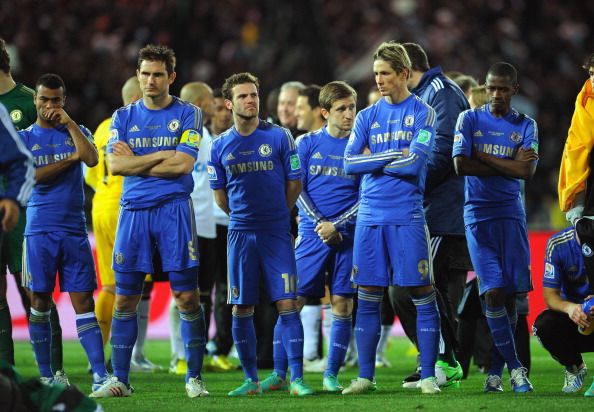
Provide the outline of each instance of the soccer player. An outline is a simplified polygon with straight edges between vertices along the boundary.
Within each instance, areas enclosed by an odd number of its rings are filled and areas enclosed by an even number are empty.
[[[215,281],[216,257],[216,227],[214,217],[214,197],[210,188],[207,170],[207,160],[212,139],[209,130],[204,126],[202,132],[202,140],[199,147],[198,157],[192,172],[194,183],[194,188],[191,195],[193,201],[199,251],[201,257],[200,264],[199,289],[205,318],[205,329],[208,333],[212,308],[212,301],[211,296]],[[214,99],[212,89],[204,82],[191,82],[183,86],[180,92],[180,99],[193,104],[202,110],[204,124],[210,123],[214,109]],[[179,315],[176,307],[172,305],[170,309],[170,323],[172,351],[173,356],[171,367],[177,372],[178,367],[183,368],[185,357],[179,326]],[[228,371],[235,368],[227,359],[215,355],[211,358],[206,359],[205,366],[208,370],[221,371]]]
[[[231,364],[227,358],[233,345],[232,328],[232,307],[227,304],[228,287],[227,280],[227,237],[229,217],[216,203],[213,196],[213,212],[216,225],[215,266],[215,299],[214,306],[216,331],[214,339],[216,362],[226,366]],[[213,117],[210,124],[210,131],[213,139],[228,129],[232,126],[232,112],[225,105],[224,99],[221,89],[219,87],[213,91],[215,106]]]
[[[28,292],[22,284],[21,274],[22,268],[23,236],[26,219],[26,213],[20,213],[17,225],[14,229],[4,235],[4,241],[0,249],[0,358],[14,365],[14,348],[12,338],[12,325],[10,311],[6,299],[7,280],[6,275],[9,270],[13,275],[28,319],[31,304]],[[21,83],[15,82],[11,74],[10,58],[4,40],[0,38],[0,101],[5,107],[13,124],[17,131],[26,128],[36,121],[37,114],[33,100],[34,91]],[[50,319],[52,334],[51,346],[52,350],[52,368],[63,383],[67,383],[67,378],[63,370],[62,333],[58,313],[52,300]],[[4,177],[0,177],[0,191],[9,184]]]
[[[63,377],[55,378],[51,365],[51,339],[50,312],[57,271],[60,279],[60,290],[69,294],[75,312],[78,337],[87,355],[93,374],[93,391],[109,377],[105,368],[101,332],[94,311],[93,291],[96,287],[96,278],[92,253],[87,236],[84,206],[82,162],[88,167],[96,166],[98,159],[98,154],[90,131],[83,126],[79,126],[72,120],[64,109],[66,90],[63,80],[56,74],[44,74],[37,80],[34,98],[37,114],[36,123],[18,133],[34,158],[37,184],[28,203],[24,245],[23,280],[31,292],[31,310],[29,320],[29,331],[42,382],[64,382]]]
[[[311,132],[319,129],[324,126],[325,120],[321,112],[321,108],[319,102],[320,86],[312,84],[299,91],[299,94],[297,98],[295,111],[297,120],[297,126],[298,130],[302,130],[307,132]]]
[[[186,351],[188,370],[185,378],[187,395],[191,398],[208,395],[201,377],[205,343],[204,320],[198,293],[198,247],[190,194],[193,188],[191,173],[196,159],[202,131],[202,113],[198,108],[169,94],[169,88],[176,77],[174,51],[164,46],[148,45],[139,51],[137,74],[143,98],[116,111],[112,117],[111,136],[107,150],[109,168],[114,175],[124,175],[124,182],[118,226],[114,248],[113,268],[115,272],[116,286],[115,309],[112,324],[112,363],[114,376],[90,396],[94,397],[130,396],[132,392],[128,379],[133,345],[137,336],[136,308],[139,302],[146,273],[153,273],[153,259],[156,252],[161,258],[163,271],[168,273],[172,290],[180,312],[182,337]]]
[[[594,183],[594,179],[591,172],[592,162],[591,150],[594,139],[594,54],[591,54],[582,67],[586,70],[588,77],[576,98],[574,111],[563,153],[558,185],[560,211],[567,212],[566,219],[575,226],[578,236],[583,244],[587,244],[590,249],[594,249],[594,194],[591,189]],[[583,254],[590,285],[594,285],[594,254]]]
[[[109,341],[115,296],[115,276],[112,267],[113,249],[117,225],[120,199],[122,191],[123,181],[122,176],[114,176],[109,169],[106,158],[108,141],[110,134],[109,128],[111,123],[111,117],[100,124],[94,134],[95,143],[99,150],[99,161],[96,167],[87,169],[85,176],[85,182],[95,190],[92,203],[92,212],[93,232],[95,237],[97,256],[97,263],[102,287],[97,298],[95,311],[102,333],[104,346]],[[131,367],[131,371],[154,372],[160,368],[145,357],[143,348],[147,332],[149,313],[149,299],[152,288],[152,282],[145,282],[142,298],[138,308],[138,337],[134,347]],[[137,77],[133,76],[126,81],[122,88],[122,102],[127,105],[139,99],[142,95]]]
[[[360,205],[357,218],[354,241],[353,281],[359,286],[355,331],[358,352],[359,376],[342,394],[354,394],[375,390],[375,354],[380,334],[380,306],[385,288],[392,284],[410,288],[412,299],[417,311],[417,332],[421,361],[421,392],[431,394],[440,392],[435,376],[435,363],[438,350],[440,327],[435,293],[433,286],[428,234],[423,209],[423,196],[428,159],[434,142],[435,110],[407,90],[407,83],[411,70],[411,61],[402,45],[392,42],[380,44],[373,57],[373,69],[377,86],[383,98],[358,114],[345,153],[345,169],[348,174],[361,175]]]
[[[261,280],[265,284],[270,300],[275,303],[281,320],[275,328],[281,329],[274,334],[281,337],[287,353],[291,377],[290,393],[294,395],[309,395],[314,393],[303,381],[303,330],[296,304],[297,275],[291,236],[289,232],[289,212],[294,205],[301,191],[301,172],[299,159],[294,141],[288,130],[266,122],[259,119],[259,83],[257,78],[249,73],[238,73],[226,79],[222,89],[226,105],[233,112],[234,126],[214,140],[211,147],[209,163],[209,179],[217,203],[230,217],[228,240],[229,286],[228,303],[233,304],[233,337],[246,379],[242,385],[230,392],[228,396],[240,396],[262,393],[262,386],[258,379],[256,359],[256,338],[253,320],[254,306],[258,303]],[[286,387],[285,381],[280,379],[274,384]]]
[[[357,293],[351,280],[354,226],[358,206],[359,177],[346,175],[343,166],[344,152],[356,113],[356,91],[345,82],[335,81],[324,86],[320,91],[319,100],[322,115],[327,122],[325,127],[301,136],[297,141],[298,151],[304,173],[302,177],[303,190],[298,200],[300,220],[295,252],[298,278],[298,308],[302,308],[308,298],[318,298],[324,297],[327,271],[332,308],[332,326],[329,346],[328,365],[324,373],[323,390],[331,392],[339,392],[343,389],[337,378],[339,370],[344,361],[351,335],[352,325],[353,294]],[[286,372],[286,362],[280,373]]]
[[[310,296],[305,301],[305,303],[301,309],[300,314],[304,330],[304,371],[313,371],[309,368],[318,368],[320,363],[325,368],[327,359],[321,359],[318,352],[321,347],[320,339],[321,335],[322,307],[320,298]],[[312,84],[299,91],[296,104],[297,129],[308,132],[313,132],[323,127],[325,120],[322,115],[319,100],[320,86]],[[273,344],[274,349],[281,347],[279,339],[274,339]]]
[[[459,387],[463,372],[455,357],[456,337],[455,314],[464,289],[467,272],[471,267],[464,232],[463,210],[464,198],[464,179],[456,175],[451,158],[451,154],[454,138],[455,125],[460,112],[469,109],[468,101],[460,88],[443,74],[441,67],[430,67],[426,53],[421,46],[415,43],[405,43],[403,46],[411,60],[412,68],[408,83],[408,89],[433,108],[436,114],[435,129],[435,143],[429,155],[427,175],[425,183],[424,208],[430,235],[432,264],[440,314],[442,337],[443,341],[436,365],[436,372],[440,386]],[[407,289],[397,286],[389,291],[396,307],[398,316],[408,337],[416,344],[415,320],[416,312]],[[403,381],[404,387],[414,387],[416,383],[410,376]]]
[[[587,352],[594,352],[594,334],[585,335],[578,332],[578,327],[586,329],[592,326],[591,313],[585,313],[582,306],[583,302],[592,294],[586,273],[582,249],[574,227],[569,227],[555,234],[548,240],[545,255],[545,269],[543,279],[543,291],[545,302],[548,308],[538,315],[533,326],[533,331],[543,346],[552,356],[556,360],[565,367],[565,378],[562,390],[565,393],[577,393],[582,387],[588,370],[581,354]],[[594,397],[594,384],[585,392],[585,396]]]
[[[290,130],[292,135],[296,137],[298,129],[297,128],[296,104],[299,92],[305,88],[304,84],[298,81],[290,81],[283,84],[280,89],[277,106],[277,114],[280,125]]]
[[[0,198],[0,245],[2,242],[4,234],[13,230],[17,225],[20,213],[20,208],[25,206],[31,194],[35,181],[35,174],[33,160],[30,153],[23,144],[21,140],[18,136],[5,107],[0,103],[0,142],[3,149],[0,153],[0,167],[3,176],[7,177],[7,181],[9,184],[3,192]]]
[[[495,347],[484,388],[485,392],[498,392],[503,391],[501,377],[505,362],[511,375],[510,383],[514,392],[525,392],[533,390],[527,376],[527,371],[518,360],[513,337],[516,321],[515,294],[532,290],[525,212],[520,195],[520,180],[529,180],[535,172],[538,155],[538,135],[536,121],[510,107],[511,101],[519,88],[516,69],[510,63],[500,62],[491,66],[487,74],[486,87],[490,102],[486,105],[460,113],[457,123],[452,156],[457,174],[466,176],[464,217],[467,242],[473,266],[479,280],[479,293],[485,296],[487,321]]]

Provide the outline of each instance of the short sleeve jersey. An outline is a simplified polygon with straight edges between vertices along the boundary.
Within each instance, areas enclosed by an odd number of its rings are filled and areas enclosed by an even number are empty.
[[[587,274],[586,274],[582,250],[577,240],[574,227],[570,227],[555,234],[548,240],[545,255],[545,269],[543,277],[543,287],[551,288],[560,290],[562,298],[575,303],[582,303],[585,297],[590,294],[590,287]],[[585,250],[586,253],[593,253],[590,251]]]
[[[233,127],[214,139],[211,146],[208,168],[211,189],[225,189],[228,197],[230,212],[229,230],[277,231],[289,231],[289,211],[286,201],[286,181],[301,179],[301,170],[299,158],[294,140],[289,131],[279,126],[261,120],[255,131],[248,136],[243,136]]]
[[[136,156],[147,155],[158,151],[171,150],[185,153],[196,159],[203,126],[202,112],[195,106],[174,96],[171,104],[164,108],[156,110],[148,109],[141,99],[118,110],[113,114],[107,153],[113,153],[113,144],[117,141],[126,142]],[[174,178],[164,178],[140,175],[136,176],[125,176],[122,195],[120,203],[122,207],[129,209],[140,209],[156,206],[171,200],[189,198],[193,188],[193,180],[191,174],[184,174]]]
[[[83,170],[82,162],[78,162],[67,169],[50,181],[36,183],[28,203],[25,235],[29,235],[59,231],[81,234],[86,234],[86,222],[84,212]],[[76,151],[73,139],[65,127],[47,128],[34,124],[24,130],[19,131],[22,140],[33,155],[35,168],[44,167],[71,157]],[[79,127],[88,140],[93,141],[93,137],[90,131],[84,126]]]
[[[457,122],[452,156],[472,156],[472,151],[476,150],[505,159],[513,159],[520,147],[538,151],[538,132],[536,122],[528,116],[521,114],[512,108],[503,118],[494,117],[488,104],[481,107],[465,111],[460,114]],[[525,220],[525,212],[521,198],[521,179],[504,176],[465,176],[465,195],[464,218],[466,224],[502,218]]]

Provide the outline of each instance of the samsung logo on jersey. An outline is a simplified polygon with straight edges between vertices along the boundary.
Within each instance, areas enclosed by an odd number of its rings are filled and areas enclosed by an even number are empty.
[[[159,136],[157,137],[147,137],[129,138],[128,145],[132,148],[141,148],[154,147],[173,146],[177,146],[180,137],[174,136]]]
[[[394,132],[387,132],[379,134],[371,134],[371,143],[376,144],[399,140],[403,140],[412,141],[413,135],[413,131],[406,131],[401,130]]]
[[[488,154],[494,155],[498,155],[510,158],[512,158],[514,154],[514,148],[502,145],[488,144],[479,144],[475,146],[478,150]]]
[[[338,176],[345,177],[350,179],[354,179],[356,177],[353,175],[347,175],[342,167],[337,167],[326,166],[316,165],[311,165],[309,168],[310,175]]]
[[[250,172],[267,171],[273,170],[274,166],[273,161],[253,161],[249,162],[245,162],[226,166],[226,172],[233,175]]]
[[[72,154],[73,153],[66,152],[64,153],[60,153],[49,155],[44,155],[36,156],[34,157],[35,165],[38,166],[43,166],[55,163],[56,162],[69,158]]]

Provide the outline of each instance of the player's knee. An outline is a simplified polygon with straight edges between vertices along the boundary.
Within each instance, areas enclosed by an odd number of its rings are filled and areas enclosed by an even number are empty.
[[[199,296],[197,290],[191,290],[189,291],[173,291],[173,294],[176,301],[177,306],[179,310],[184,312],[193,311],[197,310],[200,306],[200,301]]]
[[[238,316],[253,315],[254,311],[254,307],[250,305],[234,305],[232,311],[233,315]]]
[[[136,312],[138,304],[140,300],[140,295],[121,295],[117,294],[114,305],[115,310],[122,312]]]
[[[31,307],[36,310],[42,312],[48,312],[51,308],[51,295],[48,293],[40,293],[32,292],[31,295]]]
[[[296,300],[292,299],[285,299],[275,302],[276,307],[279,312],[284,311],[290,311],[295,310],[297,309]]]
[[[335,295],[332,298],[332,313],[339,316],[343,317],[350,316],[353,310],[353,302],[352,298],[348,298],[343,296]]]
[[[76,293],[71,293],[70,295],[74,310],[78,314],[88,313],[94,311],[94,301],[92,292],[78,292]]]
[[[506,302],[506,296],[504,290],[500,288],[489,289],[485,294],[485,300],[487,305],[491,307],[495,307],[504,306]]]
[[[554,335],[556,332],[556,328],[552,327],[553,323],[550,318],[550,310],[546,310],[539,314],[534,323],[532,330],[534,335],[541,339],[545,339],[553,333]]]
[[[416,298],[427,295],[434,291],[434,289],[432,285],[428,285],[424,286],[414,287],[410,288],[410,295],[414,298]]]

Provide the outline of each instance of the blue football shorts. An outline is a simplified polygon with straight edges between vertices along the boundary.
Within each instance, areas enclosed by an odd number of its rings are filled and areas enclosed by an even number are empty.
[[[140,272],[148,274],[154,273],[153,262],[153,253],[158,252],[161,258],[163,272],[180,271],[199,266],[199,250],[192,203],[189,198],[165,203],[151,208],[133,210],[121,208],[119,218],[112,263],[115,272]]]
[[[530,259],[527,231],[525,222],[515,219],[497,219],[466,225],[466,235],[469,251],[474,269],[479,281],[479,291],[481,295],[490,289],[499,288],[505,289],[507,293],[515,293],[528,292],[533,289],[531,276]]]
[[[429,235],[426,225],[385,225],[369,226],[357,225],[355,229],[353,267],[353,282],[360,286],[368,286],[387,287],[392,284],[404,287],[411,287],[426,286],[433,283],[432,265],[430,256]]]
[[[50,293],[54,291],[57,273],[59,278],[60,290],[64,292],[85,292],[94,291],[97,287],[96,275],[92,251],[86,234],[76,234],[64,232],[53,232],[41,234],[29,235],[25,236],[24,243],[23,270],[23,285],[35,292],[44,293]]]
[[[328,284],[331,295],[351,296],[358,292],[351,279],[353,263],[353,237],[344,236],[341,244],[330,246],[324,244],[320,238],[316,236],[303,237],[299,236],[296,241],[295,252],[298,280],[297,295],[306,297],[321,298],[325,295],[325,285]]]
[[[228,230],[228,304],[253,305],[258,304],[261,279],[263,280],[267,290],[270,301],[275,302],[279,300],[296,299],[297,283],[297,274],[291,233],[284,232],[245,231]]]

